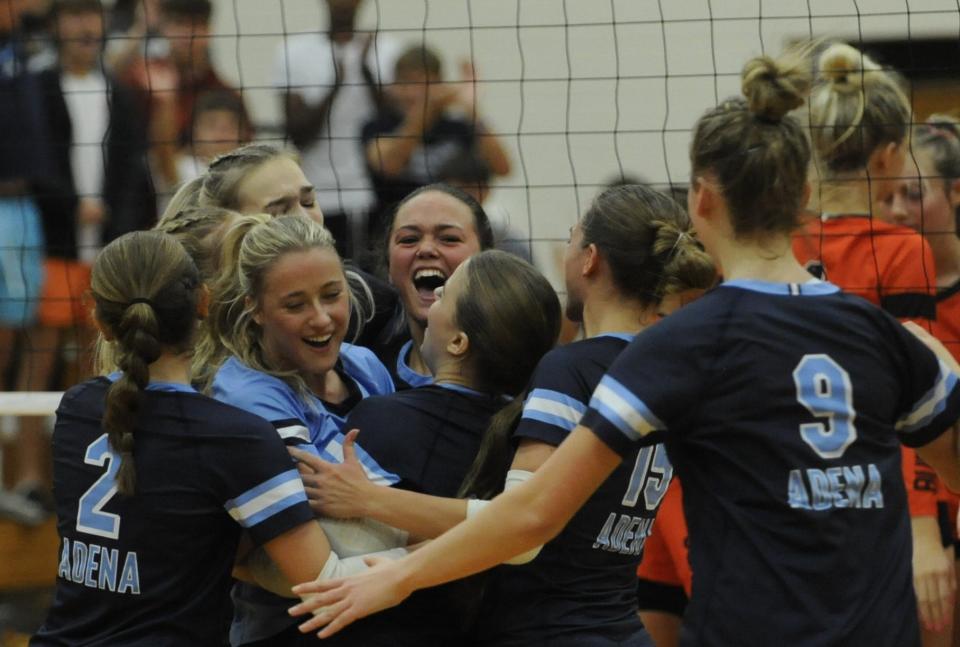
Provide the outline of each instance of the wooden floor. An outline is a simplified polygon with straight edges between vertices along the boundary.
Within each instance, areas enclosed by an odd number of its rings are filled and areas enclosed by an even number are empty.
[[[48,587],[53,585],[56,577],[58,541],[55,518],[51,517],[45,524],[36,528],[27,528],[6,520],[0,520],[0,591]]]
[[[58,541],[55,518],[51,517],[44,525],[34,528],[26,528],[8,521],[0,520],[0,595],[53,587],[56,577]],[[13,632],[0,627],[0,647],[26,647],[29,636]],[[33,605],[29,617],[33,617]]]

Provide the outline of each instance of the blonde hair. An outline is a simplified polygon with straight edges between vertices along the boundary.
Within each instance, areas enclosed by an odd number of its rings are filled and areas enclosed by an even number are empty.
[[[275,218],[265,214],[242,215],[230,226],[223,239],[221,269],[213,287],[213,295],[208,322],[211,336],[211,346],[221,350],[219,356],[204,358],[209,364],[218,366],[230,353],[252,369],[277,377],[288,384],[309,402],[310,391],[305,382],[295,371],[285,371],[270,365],[264,356],[261,340],[262,329],[252,318],[262,300],[265,277],[270,268],[285,254],[316,249],[327,250],[337,255],[333,237],[329,231],[308,217],[297,215],[288,215]],[[366,284],[355,272],[347,270],[343,272],[349,289],[351,316],[363,321],[367,315],[354,295],[365,290],[371,304],[372,297]]]
[[[240,208],[239,197],[239,186],[250,173],[273,159],[286,158],[297,161],[294,155],[266,144],[249,144],[217,157],[212,161],[203,177],[202,184],[198,196],[198,204],[206,206],[214,206],[236,210]]]
[[[818,161],[828,175],[865,169],[873,152],[882,146],[891,143],[899,144],[906,137],[911,118],[910,104],[898,74],[883,68],[865,54],[845,43],[833,43],[818,56],[816,81],[809,99],[809,122],[811,137]]]

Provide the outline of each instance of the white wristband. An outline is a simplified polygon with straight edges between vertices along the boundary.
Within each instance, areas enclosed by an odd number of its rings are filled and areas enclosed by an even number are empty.
[[[533,476],[532,472],[525,470],[513,469],[508,471],[505,481],[504,491],[507,491],[515,487],[528,480]],[[543,546],[539,545],[527,551],[508,560],[504,563],[512,565],[520,565],[528,563],[534,559],[539,553]],[[469,499],[467,502],[467,508],[466,515],[467,519],[475,516],[488,505],[491,501],[476,499]]]

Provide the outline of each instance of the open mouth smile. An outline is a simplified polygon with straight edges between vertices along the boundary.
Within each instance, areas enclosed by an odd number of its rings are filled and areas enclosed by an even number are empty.
[[[444,285],[448,277],[442,270],[431,268],[426,268],[415,271],[413,278],[413,283],[419,295],[422,299],[433,300],[435,289]]]

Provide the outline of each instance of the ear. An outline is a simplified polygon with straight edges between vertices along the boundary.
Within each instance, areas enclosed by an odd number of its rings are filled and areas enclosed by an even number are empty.
[[[469,349],[469,337],[464,331],[458,331],[454,337],[447,343],[446,350],[451,356],[458,358],[464,358]]]
[[[588,277],[594,274],[600,266],[600,258],[599,251],[595,243],[590,243],[585,249],[585,255],[581,271],[581,275],[584,277]]]
[[[960,204],[960,179],[956,179],[951,182],[949,186],[948,198],[951,205],[956,209]]]
[[[91,318],[95,327],[105,340],[109,341],[113,341],[117,338],[100,319],[97,315],[96,309],[93,309],[91,313]]]
[[[901,173],[904,160],[903,152],[901,149],[901,143],[891,142],[876,150],[871,156],[872,168],[871,170],[880,177],[886,177],[893,178]]]
[[[200,292],[197,305],[197,315],[200,320],[204,320],[209,316],[210,293],[208,286],[205,283],[200,285]]]
[[[244,300],[245,309],[249,310],[253,310],[252,318],[255,323],[262,326],[262,316],[254,301],[250,296],[246,296]]]
[[[692,183],[688,203],[692,215],[695,214],[702,218],[708,218],[712,214],[716,207],[718,197],[713,185],[706,178],[700,177],[695,177]]]

